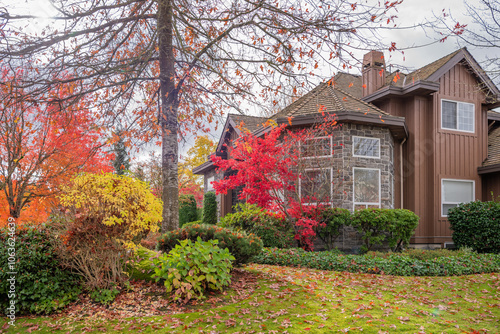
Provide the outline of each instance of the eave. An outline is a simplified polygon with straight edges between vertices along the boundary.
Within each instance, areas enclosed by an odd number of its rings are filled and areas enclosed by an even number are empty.
[[[394,138],[400,140],[408,137],[408,131],[404,117],[388,116],[378,115],[355,112],[344,111],[335,113],[337,122],[342,123],[346,122],[350,123],[380,126],[389,128]],[[294,117],[291,122],[293,126],[310,125],[318,122],[322,120],[324,116],[317,114],[319,115],[307,115]],[[278,118],[277,121],[278,124],[288,123],[290,121],[286,118]]]
[[[500,172],[500,164],[494,164],[494,165],[478,167],[478,174],[482,175],[483,174],[488,174],[498,172]]]
[[[372,102],[382,100],[393,97],[409,96],[422,95],[426,95],[437,92],[439,89],[440,84],[435,82],[427,81],[417,81],[409,85],[403,87],[391,86],[386,86],[373,93],[362,98],[363,101],[368,102]]]

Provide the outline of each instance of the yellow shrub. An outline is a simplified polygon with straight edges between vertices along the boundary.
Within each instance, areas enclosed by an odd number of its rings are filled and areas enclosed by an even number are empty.
[[[120,238],[124,241],[130,240],[141,233],[149,231],[156,232],[159,228],[157,223],[162,220],[162,202],[152,194],[146,183],[134,178],[109,173],[97,174],[90,174],[84,173],[73,179],[71,184],[64,188],[60,199],[62,205],[73,209],[77,218],[82,216],[99,222],[107,226],[113,226],[120,225],[124,233]]]

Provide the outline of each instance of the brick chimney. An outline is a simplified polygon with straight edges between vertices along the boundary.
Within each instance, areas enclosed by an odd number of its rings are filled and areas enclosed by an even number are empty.
[[[362,79],[363,87],[363,97],[364,97],[373,93],[384,86],[385,82],[386,73],[385,68],[385,63],[384,56],[383,52],[373,50],[368,53],[364,55],[363,60]]]

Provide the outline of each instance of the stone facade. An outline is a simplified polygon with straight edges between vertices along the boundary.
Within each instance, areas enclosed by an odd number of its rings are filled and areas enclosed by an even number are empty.
[[[333,150],[333,155],[319,158],[311,158],[304,160],[303,169],[329,169],[331,173],[332,184],[331,199],[332,207],[346,208],[352,212],[355,208],[354,201],[354,168],[379,170],[379,203],[381,208],[394,208],[394,140],[390,130],[384,127],[349,123],[344,123],[332,131],[331,143]],[[374,138],[379,139],[379,157],[360,157],[353,154],[353,137]],[[346,227],[337,240],[335,247],[349,251],[356,252],[362,244],[360,236],[352,227]],[[213,170],[205,174],[205,192],[208,188],[207,180],[212,177],[216,180],[220,180],[224,175]],[[222,212],[221,207],[221,195],[217,195],[218,207],[218,213]],[[316,249],[322,249],[322,245],[318,243]]]

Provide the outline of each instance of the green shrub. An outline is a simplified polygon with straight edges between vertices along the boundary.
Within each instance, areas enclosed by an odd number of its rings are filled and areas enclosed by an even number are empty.
[[[262,240],[264,247],[269,247],[288,248],[293,247],[296,243],[294,237],[294,231],[284,218],[276,214],[267,211],[255,205],[246,203],[244,204],[238,204],[236,213],[228,214],[218,223],[219,226],[232,228],[236,230],[243,230],[248,233],[252,233],[256,235]]]
[[[202,217],[203,224],[208,224],[215,225],[217,222],[217,205],[216,196],[214,192],[208,192],[204,194],[203,207],[203,219]]]
[[[322,211],[320,223],[326,225],[323,227],[317,227],[316,231],[317,235],[323,242],[328,250],[332,250],[335,241],[341,233],[343,227],[351,225],[351,214],[348,209],[338,208],[327,208]]]
[[[390,233],[388,239],[390,248],[394,251],[399,251],[403,249],[408,246],[410,239],[413,235],[418,225],[419,218],[416,214],[409,210],[403,209],[393,209],[394,216],[394,220],[388,229]]]
[[[500,253],[500,203],[491,201],[487,202],[474,201],[469,203],[461,204],[454,208],[449,210],[448,217],[452,231],[452,239],[457,248],[470,247],[476,251],[482,253]]]
[[[105,289],[95,290],[90,293],[90,296],[93,301],[104,305],[108,305],[112,303],[113,302],[120,291],[115,287],[114,287],[110,289]]]
[[[179,195],[179,225],[181,228],[184,224],[198,220],[197,219],[197,210],[195,197],[192,195]]]
[[[11,247],[8,227],[0,229],[0,281],[0,305],[4,314],[11,314],[6,311],[9,306],[10,282],[11,276],[10,272],[16,272],[15,279],[15,286],[16,314],[35,313],[50,313],[62,308],[77,298],[81,291],[79,277],[68,270],[62,268],[53,242],[54,238],[50,230],[42,226],[29,226],[15,231],[15,247]],[[8,259],[12,250],[8,248],[15,248],[15,262],[13,268],[9,267]]]
[[[247,234],[242,231],[236,232],[232,230],[213,225],[199,224],[194,224],[185,226],[181,229],[169,232],[160,237],[158,244],[158,249],[166,254],[173,249],[176,245],[180,244],[180,241],[188,239],[195,242],[199,236],[203,241],[214,240],[218,240],[219,247],[224,248],[228,248],[229,252],[235,257],[235,265],[246,263],[254,256],[260,253],[262,246],[262,240],[253,234]]]
[[[340,255],[335,252],[307,252],[300,249],[294,249],[284,250],[276,248],[272,249],[264,248],[263,252],[252,259],[255,263],[285,266],[297,266],[323,270],[343,271],[404,276],[445,276],[500,272],[500,254],[486,254],[470,253],[449,257],[440,257],[424,260],[412,258],[402,253],[389,253],[384,257],[375,257],[370,253],[363,255]]]
[[[141,246],[138,246],[134,251],[132,256],[129,259],[126,269],[131,279],[153,281],[152,276],[154,272],[154,260],[160,256],[159,252],[151,250]]]
[[[209,289],[222,291],[224,286],[230,285],[231,279],[230,271],[232,267],[231,262],[236,259],[229,253],[228,249],[222,249],[217,246],[218,240],[202,241],[199,236],[194,244],[189,240],[184,240],[168,253],[160,256],[155,262],[157,265],[153,276],[158,281],[163,280],[168,293],[174,291],[174,299],[183,303],[185,303],[194,298],[199,299],[204,297],[204,292]]]
[[[376,245],[383,245],[383,242],[387,239],[389,228],[393,223],[395,216],[393,210],[388,209],[368,208],[366,209],[356,210],[352,216],[352,224],[362,235],[362,239],[364,243],[362,250],[366,252],[371,250]]]

